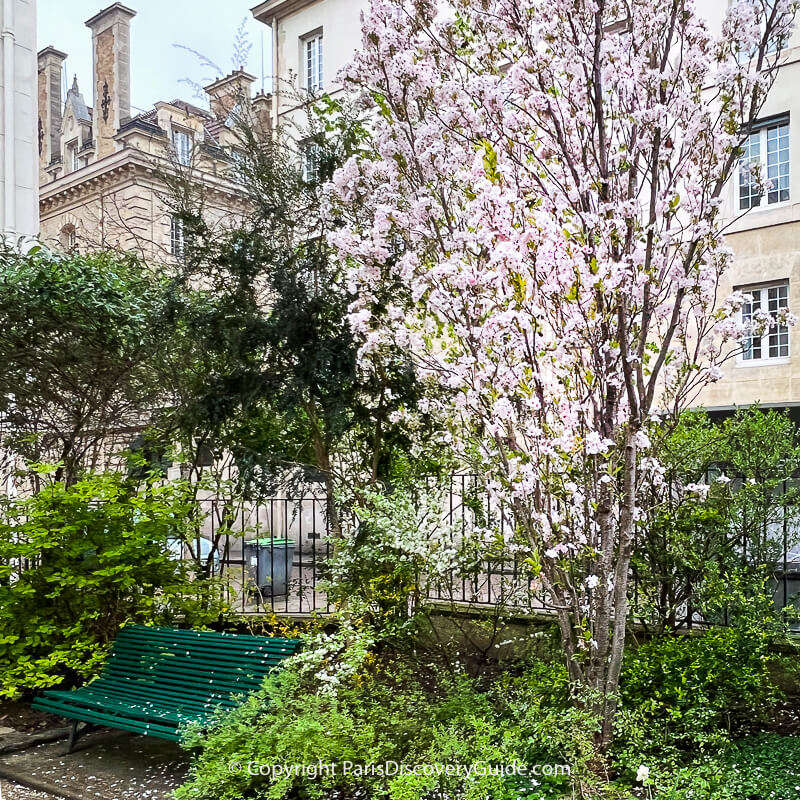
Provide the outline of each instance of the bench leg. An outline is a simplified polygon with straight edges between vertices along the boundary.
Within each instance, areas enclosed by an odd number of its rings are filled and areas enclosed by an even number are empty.
[[[67,754],[71,754],[80,736],[96,727],[93,723],[84,723],[82,728],[79,731],[78,726],[81,723],[77,720],[73,720],[68,741],[68,745]]]
[[[73,720],[72,723],[69,737],[68,742],[67,755],[72,753],[78,737],[78,720]]]

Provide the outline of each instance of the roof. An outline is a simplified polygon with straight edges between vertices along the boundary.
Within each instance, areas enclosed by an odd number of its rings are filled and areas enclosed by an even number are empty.
[[[188,115],[201,117],[204,121],[204,129],[207,135],[217,144],[219,140],[219,134],[224,126],[216,117],[207,110],[183,100],[175,99],[170,104],[184,111]]]
[[[177,99],[168,102],[168,105],[174,106],[188,115],[202,118],[204,129],[208,137],[215,143],[219,143],[219,134],[225,125],[207,110],[186,101]],[[133,117],[125,123],[125,127],[141,123],[152,126],[158,126],[158,110],[154,108]]]
[[[72,109],[76,119],[83,122],[92,122],[91,109],[87,106],[78,86],[77,77],[73,79],[73,85],[67,93],[65,104],[66,109]]]
[[[317,1],[318,0],[266,0],[251,8],[251,12],[257,20],[269,26],[275,18],[280,19],[305,7]]]

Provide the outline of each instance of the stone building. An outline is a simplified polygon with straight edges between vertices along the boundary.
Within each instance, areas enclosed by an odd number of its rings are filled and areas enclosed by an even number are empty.
[[[777,76],[761,115],[747,138],[736,175],[724,190],[722,211],[727,229],[727,241],[735,253],[734,265],[721,288],[720,297],[725,297],[734,289],[743,290],[752,300],[742,309],[745,318],[759,308],[772,311],[785,307],[800,316],[800,97],[796,90],[800,75],[800,29],[796,29],[781,55]],[[723,379],[705,388],[698,401],[710,410],[724,413],[756,403],[769,407],[790,408],[793,417],[800,421],[800,327],[775,326],[762,337],[747,343],[741,352],[733,355],[725,366]],[[757,195],[748,168],[755,161],[773,185],[764,195]],[[712,0],[706,9],[714,26],[719,26],[728,0]]]
[[[256,78],[239,69],[206,87],[211,111],[181,100],[157,101],[151,110],[132,116],[130,104],[131,70],[131,22],[137,13],[117,1],[85,22],[91,31],[93,73],[87,102],[75,75],[66,96],[62,97],[62,73],[66,54],[50,46],[38,52],[39,167],[41,239],[61,248],[114,248],[134,252],[151,261],[181,259],[184,246],[183,228],[172,212],[175,185],[190,185],[203,195],[204,210],[212,224],[222,224],[244,208],[244,197],[235,175],[237,138],[232,129],[231,114],[244,103],[249,103],[260,121],[269,122],[270,97],[260,94],[253,97],[251,87]]]
[[[38,221],[36,147],[36,56],[36,0],[4,0],[0,5],[0,39],[2,43],[2,57],[0,61],[0,232],[11,241],[17,242],[20,237],[32,237],[38,233]]]

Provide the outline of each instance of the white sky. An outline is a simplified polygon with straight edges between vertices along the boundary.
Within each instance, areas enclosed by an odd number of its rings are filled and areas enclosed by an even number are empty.
[[[131,22],[131,93],[132,115],[151,108],[154,102],[178,98],[205,105],[195,97],[193,87],[179,81],[187,77],[204,85],[219,77],[212,68],[203,65],[193,54],[172,46],[179,43],[203,54],[227,73],[231,71],[237,31],[243,20],[247,19],[245,29],[252,47],[245,69],[260,78],[253,89],[261,90],[262,33],[266,76],[271,72],[270,29],[253,19],[250,10],[257,0],[122,0],[123,4],[138,12]],[[114,0],[38,0],[38,50],[50,45],[68,54],[66,65],[69,87],[76,72],[81,90],[88,105],[92,105],[92,81],[91,32],[84,23]],[[266,77],[266,91],[270,90],[270,79]]]

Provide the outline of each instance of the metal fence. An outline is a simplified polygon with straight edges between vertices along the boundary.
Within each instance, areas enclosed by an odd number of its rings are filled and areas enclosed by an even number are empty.
[[[170,543],[176,556],[198,562],[207,576],[220,578],[232,611],[245,615],[271,613],[286,615],[328,614],[334,610],[325,590],[335,539],[331,530],[327,499],[323,493],[310,493],[300,496],[279,496],[251,502],[207,495],[199,497],[192,539]],[[489,611],[499,606],[518,613],[548,612],[548,606],[526,564],[528,552],[490,546],[473,560],[469,568],[438,575],[420,575],[421,600],[475,607]],[[457,545],[478,529],[491,529],[501,543],[515,526],[512,513],[490,498],[482,478],[458,474],[444,490],[438,536],[450,537],[450,544]],[[800,530],[788,523],[789,513],[769,533],[775,552],[783,553],[768,564],[753,565],[769,576],[769,588],[777,611],[792,606],[800,610]],[[727,610],[713,619],[703,618],[690,591],[674,610],[673,624],[690,627],[729,622]],[[632,616],[645,622],[654,590],[633,569],[631,585]],[[743,564],[753,555],[745,549],[741,553]],[[789,622],[793,630],[800,630],[800,614],[797,623]]]
[[[334,545],[327,509],[327,500],[323,494],[309,494],[297,497],[287,496],[249,503],[214,497],[201,498],[195,541],[184,546],[183,556],[199,559],[208,573],[222,578],[231,608],[241,614],[277,613],[283,615],[325,614],[333,610],[325,589],[328,566]],[[497,552],[494,548],[476,560],[472,569],[439,577],[421,576],[421,599],[487,609],[501,606],[520,613],[547,612],[548,608],[525,562],[528,553],[515,553],[511,548]],[[515,523],[506,509],[491,500],[480,477],[455,475],[444,494],[441,527],[452,543],[465,539],[476,526],[493,528],[501,541]],[[774,560],[766,571],[771,573],[770,586],[776,611],[796,604],[800,588],[800,533],[785,523],[774,531],[775,548],[782,548],[782,557]],[[691,593],[673,610],[674,625],[690,627],[729,622],[726,610],[719,618],[706,619],[698,610]],[[648,600],[642,597],[647,589],[634,570],[631,585],[632,614],[640,621],[646,621]],[[746,561],[749,554],[744,550],[741,557]]]
[[[275,498],[250,503],[215,497],[201,497],[194,539],[182,545],[182,556],[200,561],[207,573],[223,579],[230,605],[237,612],[247,614],[275,613],[288,614],[328,613],[333,611],[325,590],[327,571],[334,545],[326,499],[322,493]],[[496,556],[488,555],[476,562],[473,569],[436,577],[422,575],[423,599],[489,607],[512,604],[527,607],[544,607],[535,598],[532,580],[521,556],[506,553]],[[455,546],[478,526],[490,520],[502,536],[510,522],[504,510],[491,501],[481,481],[474,476],[454,476],[443,498],[441,526]]]

